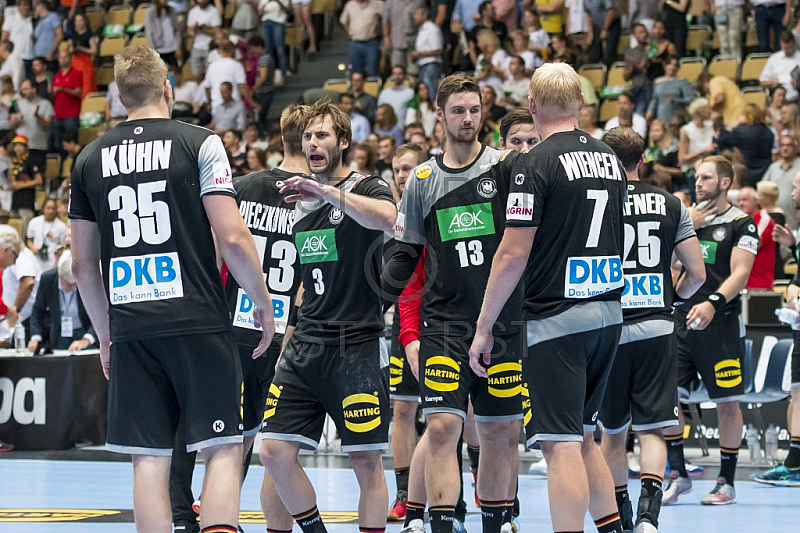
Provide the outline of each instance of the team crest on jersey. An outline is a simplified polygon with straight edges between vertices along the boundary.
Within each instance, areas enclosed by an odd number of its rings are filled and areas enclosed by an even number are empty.
[[[343,220],[344,214],[342,210],[336,207],[333,207],[330,212],[329,216],[329,220],[332,224],[337,225]]]
[[[756,231],[756,226],[754,224],[750,224],[748,227],[748,231],[755,233]]]
[[[489,199],[494,197],[497,193],[497,189],[496,184],[494,180],[490,178],[485,178],[480,180],[478,184],[477,189],[478,194],[485,198]]]
[[[425,164],[416,168],[414,174],[417,179],[421,181],[426,179],[430,177],[433,173],[433,167],[429,164]]]
[[[719,242],[723,241],[726,237],[727,236],[727,232],[726,228],[722,227],[720,227],[713,231],[712,237],[715,241]]]
[[[522,185],[524,182],[524,175],[520,173],[515,176],[514,181],[516,185]]]

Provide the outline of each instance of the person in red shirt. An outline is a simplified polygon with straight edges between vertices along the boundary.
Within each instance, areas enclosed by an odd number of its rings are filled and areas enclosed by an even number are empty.
[[[756,223],[759,236],[759,243],[758,250],[753,267],[745,289],[763,289],[772,290],[774,281],[775,269],[775,242],[772,237],[774,222],[765,209],[759,209],[756,190],[749,186],[740,188],[737,201],[738,208],[752,218]]]
[[[78,132],[79,126],[79,119],[83,89],[83,74],[72,66],[72,52],[66,49],[60,51],[58,58],[60,70],[54,75],[52,88],[54,113],[50,137],[50,152],[62,151],[62,138],[64,133],[68,131]]]

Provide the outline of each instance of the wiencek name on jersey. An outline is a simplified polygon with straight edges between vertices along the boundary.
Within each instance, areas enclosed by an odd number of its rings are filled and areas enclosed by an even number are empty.
[[[591,151],[575,151],[562,154],[558,157],[564,169],[569,181],[585,178],[595,178],[622,181],[623,175],[620,170],[617,158],[613,154]]]

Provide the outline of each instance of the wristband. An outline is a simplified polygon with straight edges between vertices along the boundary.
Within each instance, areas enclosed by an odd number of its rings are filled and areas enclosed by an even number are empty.
[[[721,311],[725,307],[726,303],[726,299],[721,293],[715,292],[708,297],[707,301],[712,304],[716,313]]]

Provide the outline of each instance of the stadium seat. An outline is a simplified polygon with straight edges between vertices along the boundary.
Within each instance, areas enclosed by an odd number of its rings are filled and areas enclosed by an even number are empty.
[[[613,86],[626,85],[630,85],[630,81],[625,81],[623,75],[625,68],[625,62],[614,62],[611,66],[610,70],[608,70],[607,76],[606,85]]]
[[[145,33],[139,33],[130,38],[128,45],[137,45],[148,46],[148,41]]]
[[[619,113],[619,105],[617,99],[608,99],[603,101],[600,107],[600,111],[599,122],[605,122],[618,115]]]
[[[47,192],[44,190],[35,190],[35,206],[37,211],[41,212],[45,202],[47,198]]]
[[[617,48],[617,56],[624,56],[625,52],[630,48],[630,35],[627,33],[623,33],[620,37]],[[613,64],[612,67],[613,69]]]
[[[99,134],[98,128],[94,127],[92,128],[79,128],[78,133],[79,141],[82,146],[86,146],[98,138]]]
[[[103,113],[105,109],[106,96],[106,92],[93,92],[86,95],[81,104],[80,114],[98,112]]]
[[[712,50],[720,50],[721,46],[719,38],[719,34],[716,30],[713,32],[712,41]]]
[[[693,52],[698,55],[704,44],[710,41],[712,30],[710,26],[700,25],[691,25],[689,29],[686,45],[687,52]]]
[[[131,24],[132,10],[131,6],[117,6],[112,6],[106,14],[104,24],[107,25],[114,25],[119,24],[125,26]]]
[[[284,41],[286,46],[289,47],[289,68],[293,70],[296,68],[299,58],[303,51],[303,31],[301,27],[297,26],[287,26]]]
[[[767,53],[755,53],[747,55],[741,69],[740,80],[741,83],[755,82],[758,83],[762,71],[768,59],[771,54]]]
[[[747,87],[741,91],[744,99],[746,103],[752,103],[762,108],[766,107],[766,92],[762,88],[758,87]]]
[[[578,68],[578,73],[588,79],[592,84],[598,90],[605,85],[605,80],[607,69],[605,65],[601,63],[594,64],[586,64]]]
[[[344,78],[333,78],[325,81],[323,85],[323,89],[330,91],[341,93],[347,92],[348,88],[348,81]]]
[[[364,87],[364,92],[369,94],[377,98],[379,94],[382,83],[381,77],[370,77],[366,79]]]
[[[712,60],[708,68],[709,73],[715,76],[722,76],[737,82],[739,76],[739,71],[740,65],[739,61],[736,57],[724,56],[715,56]]]
[[[745,40],[745,48],[748,49],[753,48],[757,48],[758,44],[757,33],[755,26],[750,26],[747,30]]]
[[[150,8],[151,4],[149,3],[140,3],[136,8],[133,14],[133,25],[144,25],[146,11]]]
[[[45,171],[45,179],[49,180],[58,178],[60,173],[61,167],[61,157],[57,154],[48,154],[47,157]]]
[[[95,74],[96,82],[99,87],[107,87],[114,79],[114,74],[113,65],[102,65],[96,70]]]
[[[16,230],[18,235],[21,236],[22,232],[23,222],[22,218],[9,218],[8,223],[8,225],[12,227]]]
[[[86,8],[85,16],[86,16],[88,24],[90,28],[93,32],[99,32],[102,28],[104,24],[104,20],[105,14],[104,10],[99,7],[93,6]]]
[[[126,45],[127,39],[123,36],[119,36],[115,37],[107,37],[101,41],[98,54],[101,59],[106,58],[113,58],[115,54],[121,52]]]
[[[701,57],[686,57],[680,59],[680,67],[676,77],[687,79],[691,83],[695,83],[700,74],[705,70],[706,64],[706,60]]]

